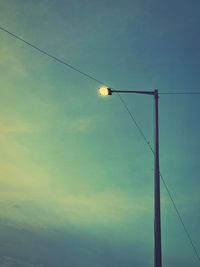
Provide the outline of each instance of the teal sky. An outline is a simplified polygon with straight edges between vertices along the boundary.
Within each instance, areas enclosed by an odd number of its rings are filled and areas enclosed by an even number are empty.
[[[200,77],[199,67],[200,57],[199,49],[200,45],[200,2],[196,0],[187,1],[127,0],[106,1],[88,0],[0,0],[0,26],[94,77],[103,82],[100,84],[51,59],[0,30],[0,204],[0,266],[41,267],[65,266],[70,267],[142,267],[153,266],[153,156],[147,145],[133,123],[117,95],[105,98],[99,96],[97,90],[104,83],[116,89],[145,90],[152,90],[156,88],[161,92],[188,92],[199,91]],[[160,114],[160,165],[161,171],[197,249],[200,254],[200,235],[199,224],[200,216],[199,175],[200,145],[198,141],[200,136],[199,115],[200,95],[160,95],[159,102]],[[162,229],[163,267],[198,267],[199,263],[181,225],[165,189],[161,183]],[[128,95],[122,97],[153,147],[153,99],[148,96]]]

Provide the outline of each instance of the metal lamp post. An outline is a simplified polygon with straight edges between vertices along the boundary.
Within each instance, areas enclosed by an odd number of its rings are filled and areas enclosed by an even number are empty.
[[[155,130],[154,151],[154,267],[162,267],[162,261],[161,242],[161,222],[160,201],[160,181],[159,160],[159,125],[158,120],[159,122],[158,115],[158,90],[150,91],[136,91],[118,90],[114,90],[110,88],[105,87],[101,87],[99,90],[100,94],[104,96],[108,95],[112,95],[114,93],[131,93],[140,94],[151,95],[154,97],[155,113]]]

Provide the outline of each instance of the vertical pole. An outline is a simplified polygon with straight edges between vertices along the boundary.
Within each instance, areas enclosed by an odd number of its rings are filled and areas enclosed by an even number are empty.
[[[160,201],[160,181],[159,160],[159,133],[158,112],[158,98],[159,98],[158,94],[158,90],[154,91],[155,111],[155,138],[154,165],[154,184],[155,188],[154,195],[154,213],[155,211],[154,218],[154,267],[162,267],[161,245],[161,222]]]

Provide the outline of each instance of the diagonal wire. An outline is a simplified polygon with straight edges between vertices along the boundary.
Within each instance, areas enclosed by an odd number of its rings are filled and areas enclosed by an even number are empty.
[[[154,155],[154,151],[150,143],[146,137],[143,131],[134,117],[131,112],[126,103],[120,94],[121,93],[117,93],[124,107],[128,113],[131,118],[131,119],[135,125],[141,135],[152,152]]]
[[[184,222],[180,213],[169,189],[165,180],[163,176],[160,171],[160,176],[164,186],[167,192],[172,203],[176,213],[178,217],[188,239],[194,252],[194,253],[199,261],[200,263],[200,256],[195,245],[189,232]],[[118,92],[118,95],[124,107],[130,116],[130,117],[132,121],[133,122],[143,138],[145,142],[151,151],[154,157],[155,155],[155,153],[151,145],[143,131],[134,117],[131,112],[126,103],[120,94]]]
[[[46,51],[31,43],[22,38],[15,34],[0,26],[0,30],[4,31],[5,32],[16,39],[17,39],[22,42],[36,50],[52,59],[53,59],[58,62],[66,66],[82,75],[88,78],[101,84],[106,84],[101,81],[90,75],[85,72],[82,71],[76,67],[53,55]]]
[[[8,34],[36,50],[52,59],[64,65],[73,70],[86,77],[101,84],[106,84],[101,81],[90,75],[85,72],[82,71],[70,64],[66,62],[38,47],[29,42],[15,34],[0,26],[0,29]],[[184,223],[180,213],[171,194],[167,185],[163,177],[160,172],[160,176],[167,192],[171,200],[176,212],[179,219],[187,236],[196,256],[200,262],[200,257],[198,252],[186,227]],[[123,105],[131,118],[132,121],[140,133],[146,143],[153,154],[154,155],[155,155],[154,151],[150,143],[146,137],[142,129],[132,114],[130,110],[124,100],[118,92],[118,95]],[[163,93],[159,93],[162,94],[200,94],[200,92],[165,92]]]
[[[161,173],[160,172],[160,176],[167,192],[171,201],[172,201],[173,206],[182,225],[185,232],[192,247],[200,263],[200,256],[197,250],[196,246],[195,246],[190,234],[186,227],[186,226],[179,211],[173,198],[165,181]]]
[[[83,71],[72,65],[61,59],[42,49],[26,40],[22,38],[18,35],[8,30],[1,26],[0,25],[0,30],[1,30],[6,33],[15,38],[36,50],[52,59],[64,65],[73,70],[86,77],[101,84],[102,84],[106,85],[107,84],[101,81],[89,74]],[[175,94],[173,95],[178,94],[178,95],[183,94],[191,95],[196,94],[200,94],[200,92],[162,92],[158,94],[162,94],[169,95]]]

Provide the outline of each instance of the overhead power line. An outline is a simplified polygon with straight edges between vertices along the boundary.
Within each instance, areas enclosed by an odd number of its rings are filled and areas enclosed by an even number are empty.
[[[48,52],[38,47],[22,38],[6,29],[0,26],[0,30],[1,30],[29,46],[59,63],[64,65],[82,75],[100,84],[102,84],[106,85],[107,84],[103,82],[90,75],[85,72],[82,71],[70,64],[62,60]],[[171,194],[167,185],[161,173],[159,173],[165,188],[174,207],[178,217],[181,223],[191,245],[198,260],[200,261],[200,257],[198,252],[192,240],[191,236],[184,223],[180,213]],[[154,156],[154,151],[150,143],[146,137],[142,129],[136,120],[125,102],[119,93],[118,94],[123,105],[131,118],[132,121],[140,133],[146,143],[153,154]],[[200,94],[200,92],[164,92],[158,94],[164,94],[168,95],[177,94],[177,95],[184,94],[191,95]]]
[[[200,256],[194,243],[188,230],[187,229],[187,228],[177,207],[175,202],[173,198],[165,181],[161,173],[160,172],[160,176],[167,192],[172,203],[178,217],[181,223],[190,243],[196,256],[200,263]]]
[[[167,95],[195,95],[200,94],[200,92],[196,91],[197,92],[161,92],[158,94]]]
[[[16,39],[17,39],[22,42],[36,50],[52,59],[53,59],[58,62],[66,66],[82,75],[90,79],[99,83],[100,84],[106,84],[101,81],[90,75],[82,71],[76,67],[70,64],[46,51],[31,43],[22,38],[15,34],[0,26],[0,30],[1,30],[5,32]]]
[[[120,94],[121,93],[117,93],[120,99],[120,100],[128,113],[131,118],[132,121],[145,141],[145,142],[148,146],[154,155],[154,151],[150,143],[144,133],[142,129],[132,114],[126,103]]]
[[[107,85],[104,82],[81,70],[74,66],[61,59],[46,51],[33,44],[10,31],[1,26],[0,25],[0,30],[1,30],[18,40],[22,42],[36,50],[54,60],[66,66],[76,72],[96,82],[100,84]],[[160,94],[164,94],[168,95],[175,94],[181,95],[179,94],[186,94],[191,95],[196,94],[200,94],[200,92],[162,92],[158,93]]]
[[[199,262],[200,262],[200,256],[197,249],[187,228],[184,222],[176,204],[169,189],[165,180],[163,176],[160,171],[160,176],[164,186],[172,203],[172,204],[179,219],[184,231],[195,254]],[[129,108],[120,94],[118,94],[121,101],[123,105],[129,114],[131,119],[133,123],[136,127],[143,138],[145,142],[151,151],[154,157],[155,155],[155,153],[151,145],[143,131],[134,117],[131,112]]]
[[[66,66],[84,76],[88,78],[101,84],[102,84],[106,85],[107,84],[99,80],[87,73],[82,71],[76,67],[57,57],[46,51],[31,43],[22,38],[6,29],[1,26],[0,25],[0,30],[1,30],[5,32],[11,36],[19,40],[29,46],[36,50],[52,59],[53,59],[58,62]],[[165,95],[178,94],[176,95],[185,94],[189,95],[196,94],[200,94],[200,92],[161,92],[158,94],[167,94]]]

